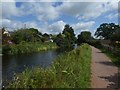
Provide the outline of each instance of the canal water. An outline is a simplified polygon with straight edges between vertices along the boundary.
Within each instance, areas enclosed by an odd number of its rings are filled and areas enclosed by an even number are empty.
[[[60,50],[50,50],[48,51],[43,51],[39,53],[30,54],[15,56],[4,56],[3,54],[2,59],[2,75],[3,85],[4,85],[10,80],[14,77],[15,73],[20,73],[26,69],[27,68],[41,67],[45,68],[49,67],[55,58],[62,53]]]
[[[32,69],[30,68],[39,67],[46,68],[50,66],[55,58],[62,53],[66,52],[65,51],[63,48],[63,50],[61,49],[58,49],[54,50],[42,51],[38,53],[26,54],[14,56],[9,56],[3,55],[2,58],[2,86],[6,86],[11,79],[12,81],[12,79],[16,73],[20,73],[22,72],[27,68]],[[76,48],[78,47],[76,43],[73,48],[71,50]]]

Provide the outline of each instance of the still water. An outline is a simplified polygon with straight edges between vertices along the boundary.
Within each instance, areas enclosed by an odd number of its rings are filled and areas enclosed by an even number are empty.
[[[11,80],[13,77],[15,73],[20,73],[26,69],[27,68],[32,68],[36,67],[36,66],[45,68],[49,67],[55,58],[62,53],[61,51],[57,50],[51,50],[47,51],[43,51],[39,53],[29,54],[25,55],[13,56],[4,56],[3,54],[2,61],[2,73],[3,85],[5,81],[6,83],[6,80]]]

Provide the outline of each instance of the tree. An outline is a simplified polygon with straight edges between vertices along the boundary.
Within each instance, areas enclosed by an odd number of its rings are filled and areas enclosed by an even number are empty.
[[[76,41],[76,39],[73,28],[71,27],[69,26],[71,25],[65,25],[64,30],[63,29],[62,34],[60,33],[55,37],[54,38],[54,42],[56,42],[56,44],[60,47],[65,48],[69,48],[73,46]]]
[[[91,36],[91,32],[87,31],[82,31],[84,32],[80,32],[82,33],[78,35],[78,44],[84,43],[88,43],[89,41],[89,39],[90,41],[92,37]]]
[[[76,38],[74,33],[74,29],[71,27],[69,26],[71,25],[66,24],[64,29],[62,33],[63,35],[64,33],[66,41],[68,41],[70,45],[74,44],[76,42]]]
[[[117,29],[116,30],[112,37],[111,38],[112,41],[120,41],[120,27]]]
[[[16,31],[15,31],[11,34],[12,40],[15,44],[18,44],[23,41],[28,42],[32,42],[41,41],[41,39],[40,35],[42,35],[42,33],[40,33],[37,29],[31,28],[27,29],[20,29]]]
[[[105,39],[111,39],[116,30],[119,28],[119,25],[115,25],[114,23],[108,23],[110,24],[106,23],[104,23],[100,25],[97,29],[94,35],[97,37],[101,37]]]
[[[65,38],[64,38],[63,34],[59,33],[54,39],[54,42],[60,47],[64,47],[64,42]]]

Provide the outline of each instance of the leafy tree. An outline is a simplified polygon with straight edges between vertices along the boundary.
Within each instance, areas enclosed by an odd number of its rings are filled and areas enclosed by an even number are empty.
[[[54,41],[58,46],[63,47],[64,47],[64,42],[65,38],[64,38],[63,34],[59,33],[54,39]]]
[[[69,27],[71,26],[67,24],[66,26],[65,24],[65,27],[62,33],[63,34],[64,34],[66,39],[72,44],[74,44],[76,42],[76,38],[74,33],[74,29],[71,27]]]
[[[57,45],[63,48],[69,48],[73,46],[76,41],[76,39],[73,28],[68,25],[65,25],[65,27],[62,33],[61,35],[61,33],[56,36],[56,38],[54,38],[54,43],[55,41]]]
[[[41,33],[36,29],[32,28],[28,28],[30,29],[20,29],[16,31],[15,31],[11,34],[12,40],[14,43],[18,44],[23,41],[30,42],[32,42],[41,41],[41,37],[39,37],[43,34]]]
[[[94,35],[97,37],[101,37],[105,39],[111,39],[116,30],[119,28],[119,25],[115,25],[114,23],[108,23],[110,24],[106,23],[104,23],[100,25],[97,29],[97,30]]]
[[[120,27],[117,29],[116,30],[111,39],[113,41],[120,41]]]
[[[84,43],[88,43],[89,41],[89,39],[90,41],[92,37],[91,36],[91,32],[87,31],[82,31],[84,32],[80,32],[82,33],[78,35],[78,44]]]

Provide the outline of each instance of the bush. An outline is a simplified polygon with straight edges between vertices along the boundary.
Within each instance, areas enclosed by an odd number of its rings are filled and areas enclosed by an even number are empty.
[[[90,40],[88,43],[91,45],[96,47],[97,48],[101,48],[102,46],[101,42],[98,40]]]
[[[10,46],[11,45],[3,45],[2,48],[2,54],[10,54],[11,49]]]

